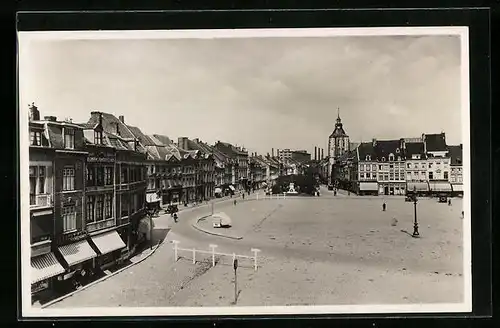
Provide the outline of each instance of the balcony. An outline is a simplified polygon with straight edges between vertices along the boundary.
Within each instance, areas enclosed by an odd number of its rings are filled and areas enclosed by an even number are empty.
[[[39,194],[37,195],[30,195],[30,208],[36,208],[51,207],[53,204],[52,194]]]
[[[88,223],[87,223],[86,227],[88,232],[91,232],[107,228],[113,227],[115,224],[115,219],[113,218],[109,219],[108,219],[96,222]]]

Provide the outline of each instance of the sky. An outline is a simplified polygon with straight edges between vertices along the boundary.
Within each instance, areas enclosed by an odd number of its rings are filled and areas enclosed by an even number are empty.
[[[207,142],[226,141],[262,154],[270,153],[272,149],[305,149],[313,154],[314,146],[322,147],[327,155],[328,136],[332,133],[339,110],[344,127],[352,142],[419,136],[423,133],[446,133],[448,145],[462,143],[460,108],[460,36],[338,36],[331,37],[198,39],[36,40],[20,42],[19,68],[20,108],[24,112],[33,101],[38,107],[42,116],[51,115],[61,118],[72,118],[74,122],[87,122],[91,111],[101,111],[124,116],[127,124],[139,127],[145,134],[164,134],[175,140],[182,136],[199,139]]]

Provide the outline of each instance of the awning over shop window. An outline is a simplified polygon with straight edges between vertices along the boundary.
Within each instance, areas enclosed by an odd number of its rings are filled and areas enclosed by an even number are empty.
[[[378,191],[378,183],[376,182],[361,182],[360,185],[360,191]]]
[[[458,192],[463,192],[463,185],[461,184],[452,184],[452,187],[453,191]]]
[[[235,191],[235,187],[233,185],[229,185],[229,188],[233,191]]]
[[[444,182],[439,181],[441,182],[431,182],[429,183],[431,191],[444,192],[450,192],[452,191],[451,184],[448,182],[442,181]]]
[[[125,243],[123,241],[116,231],[112,231],[110,232],[91,237],[92,241],[96,246],[101,254],[107,254],[112,252],[126,247]]]
[[[92,249],[90,245],[85,239],[76,243],[63,246],[58,248],[59,251],[69,266],[72,266],[90,259],[97,257],[96,252]]]
[[[61,264],[57,260],[54,253],[48,253],[32,258],[31,259],[31,283],[33,284],[38,282],[55,276],[60,274],[64,272],[65,270]]]
[[[160,200],[160,198],[156,192],[152,193],[150,193],[146,194],[146,202],[148,203],[152,203],[159,202]]]
[[[429,184],[426,182],[408,182],[407,185],[407,191],[409,192],[413,192],[415,189],[418,193],[419,192],[425,191],[425,192],[429,191]]]

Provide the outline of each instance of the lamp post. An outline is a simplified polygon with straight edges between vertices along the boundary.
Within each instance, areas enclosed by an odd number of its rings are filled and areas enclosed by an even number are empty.
[[[413,194],[414,210],[414,230],[412,236],[415,238],[419,237],[418,225],[417,216],[417,202],[418,202],[416,194],[416,187],[414,186]]]

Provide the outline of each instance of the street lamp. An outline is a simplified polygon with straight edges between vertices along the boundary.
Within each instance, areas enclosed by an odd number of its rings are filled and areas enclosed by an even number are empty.
[[[416,186],[414,186],[413,194],[414,210],[414,230],[412,236],[412,237],[416,238],[419,237],[418,225],[417,216],[417,201],[418,203],[416,192]]]
[[[146,206],[145,211],[147,215],[150,220],[150,247],[151,251],[153,247],[153,220],[152,218],[153,216],[156,212],[156,207],[151,206],[150,203],[147,203]]]

